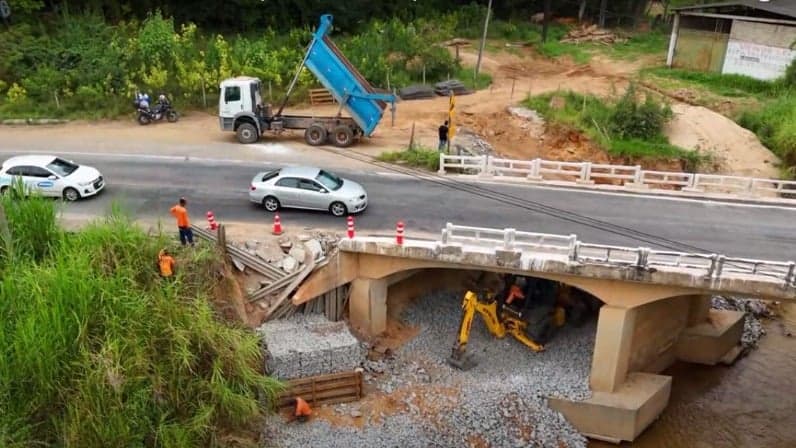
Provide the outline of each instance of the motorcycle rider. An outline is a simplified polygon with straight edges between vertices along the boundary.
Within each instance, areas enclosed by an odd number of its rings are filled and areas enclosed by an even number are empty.
[[[158,114],[164,113],[168,110],[170,106],[169,102],[164,94],[160,94],[158,98],[158,101],[154,110],[155,114],[160,115]]]

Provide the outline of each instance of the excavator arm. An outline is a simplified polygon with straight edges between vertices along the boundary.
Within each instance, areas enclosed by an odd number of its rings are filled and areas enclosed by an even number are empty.
[[[510,334],[516,339],[536,352],[544,350],[543,346],[537,343],[525,334],[526,324],[520,320],[510,316],[506,317],[506,326],[499,317],[497,307],[497,302],[493,300],[487,303],[479,301],[475,292],[467,291],[464,296],[462,303],[463,316],[460,323],[456,342],[453,347],[451,356],[448,360],[449,364],[462,370],[468,370],[476,365],[472,355],[465,351],[468,343],[472,324],[476,313],[480,314],[484,321],[489,332],[499,339],[505,338],[506,334]]]

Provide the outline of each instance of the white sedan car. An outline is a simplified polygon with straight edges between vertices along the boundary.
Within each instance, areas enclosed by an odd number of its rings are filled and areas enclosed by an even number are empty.
[[[362,186],[350,180],[339,177],[332,173],[315,167],[303,166],[296,166],[283,168],[267,172],[260,172],[251,180],[249,195],[250,201],[262,205],[268,212],[275,212],[281,208],[291,208],[328,211],[335,216],[339,217],[364,211],[368,204],[366,192]]]
[[[0,168],[0,194],[7,192],[19,178],[29,192],[35,192],[43,196],[60,197],[68,201],[75,201],[81,198],[96,195],[104,188],[105,182],[99,171],[95,168],[83,165],[79,165],[55,156],[38,155],[15,156],[5,161]]]

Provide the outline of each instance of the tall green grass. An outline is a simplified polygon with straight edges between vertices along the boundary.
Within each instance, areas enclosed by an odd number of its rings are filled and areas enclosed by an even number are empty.
[[[257,336],[243,329],[220,322],[208,300],[219,281],[222,265],[211,247],[176,252],[178,273],[174,283],[158,278],[155,260],[158,250],[170,244],[165,236],[149,236],[118,212],[77,233],[65,233],[56,225],[54,201],[33,197],[21,199],[6,195],[0,200],[7,224],[0,263],[0,447],[54,446],[75,447],[126,446],[186,447],[218,445],[218,435],[244,427],[257,419],[281,385],[261,373],[263,362]]]
[[[773,97],[781,93],[785,87],[782,83],[755,79],[744,75],[712,73],[662,67],[643,69],[642,74],[649,74],[659,77],[677,80],[698,85],[716,94],[728,97],[759,96]]]
[[[786,177],[796,178],[796,95],[793,91],[789,91],[757,108],[744,111],[738,119],[740,125],[756,133],[763,144],[769,148],[782,159]]]
[[[429,148],[419,147],[402,151],[386,152],[379,155],[377,159],[384,162],[399,163],[414,167],[419,167],[434,171],[439,170],[439,151]]]

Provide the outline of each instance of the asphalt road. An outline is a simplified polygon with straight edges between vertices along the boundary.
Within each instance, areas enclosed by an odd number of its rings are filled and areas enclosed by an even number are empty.
[[[795,260],[796,235],[792,228],[796,218],[796,208],[699,201],[521,186],[501,186],[452,182],[441,183],[397,174],[351,172],[335,170],[339,174],[362,184],[369,193],[370,207],[356,219],[357,230],[392,236],[397,220],[405,221],[407,238],[414,232],[437,233],[447,222],[474,226],[504,228],[559,234],[575,233],[585,242],[717,253],[733,256],[779,260]],[[248,200],[249,181],[257,172],[271,167],[267,164],[206,161],[183,161],[176,158],[149,159],[85,155],[78,162],[98,167],[107,180],[107,189],[97,197],[66,205],[65,212],[90,215],[103,214],[115,200],[139,218],[161,218],[170,225],[169,207],[181,196],[189,198],[189,209],[195,221],[204,221],[204,212],[213,210],[218,221],[271,223],[272,216]],[[345,229],[345,221],[320,212],[285,210],[280,213],[284,225],[308,227]],[[579,216],[566,216],[567,211]]]

